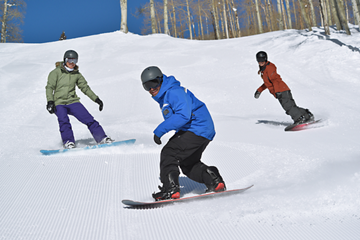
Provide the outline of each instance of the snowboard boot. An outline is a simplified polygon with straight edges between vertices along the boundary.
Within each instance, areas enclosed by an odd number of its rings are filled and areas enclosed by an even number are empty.
[[[70,149],[75,148],[75,144],[72,142],[68,141],[64,144],[63,148],[64,146],[64,149]]]
[[[105,144],[114,142],[114,140],[109,137],[106,137],[102,139],[98,144]]]
[[[295,120],[293,125],[298,125],[306,122],[306,119],[304,115],[302,115],[296,120]]]
[[[307,122],[314,121],[314,116],[307,108],[306,111],[308,115],[307,119],[306,120]]]
[[[203,178],[204,182],[207,187],[206,193],[211,192],[219,192],[224,191],[226,190],[226,186],[217,168],[213,166],[209,167],[203,171]]]
[[[169,199],[175,199],[180,198],[180,194],[179,177],[179,173],[175,171],[171,171],[167,176],[167,178],[162,187],[160,186],[159,185],[160,192],[154,193],[152,195],[155,200],[155,201],[159,201]]]
[[[294,125],[297,125],[313,121],[314,119],[314,117],[312,113],[307,109],[304,111],[306,111],[306,115],[301,115],[295,122],[294,120]]]

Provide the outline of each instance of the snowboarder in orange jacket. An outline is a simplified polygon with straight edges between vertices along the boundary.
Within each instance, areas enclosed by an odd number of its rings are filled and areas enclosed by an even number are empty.
[[[257,100],[263,90],[268,89],[273,96],[278,99],[281,105],[285,111],[288,116],[289,114],[294,121],[294,124],[299,124],[309,122],[314,120],[314,116],[308,109],[304,109],[297,106],[292,96],[290,89],[282,79],[276,71],[276,66],[272,63],[268,61],[266,52],[261,51],[256,54],[256,59],[259,65],[259,69],[258,74],[260,74],[264,82],[256,91],[254,96]]]

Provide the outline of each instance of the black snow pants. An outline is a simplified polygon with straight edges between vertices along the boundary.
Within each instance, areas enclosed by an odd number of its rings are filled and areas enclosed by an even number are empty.
[[[200,161],[203,152],[209,143],[211,141],[203,137],[198,136],[191,132],[187,131],[180,131],[170,138],[168,142],[164,147],[161,152],[160,167],[160,178],[162,183],[169,181],[167,176],[171,171],[175,171],[179,173],[179,167],[186,176],[195,181],[201,183],[205,183],[203,179],[203,171],[209,167]]]
[[[287,115],[290,115],[293,120],[296,121],[299,117],[303,115],[307,117],[307,113],[308,114],[306,110],[302,108],[297,106],[293,98],[290,89],[289,91],[279,92],[281,93],[276,93],[278,99],[281,105],[285,111]]]

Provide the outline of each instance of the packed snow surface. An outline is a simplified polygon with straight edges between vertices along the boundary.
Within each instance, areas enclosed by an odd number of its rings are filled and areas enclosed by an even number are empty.
[[[351,26],[352,36],[333,30],[328,38],[322,29],[316,28],[311,32],[303,30],[287,30],[234,39],[213,41],[193,41],[173,38],[162,34],[146,36],[116,32],[63,41],[40,44],[0,44],[0,135],[0,239],[222,239],[360,239],[360,78],[360,33],[357,26]],[[207,105],[213,117],[217,134],[204,153],[202,159],[206,164],[218,166],[228,189],[241,188],[254,184],[250,190],[240,194],[175,204],[163,208],[142,210],[127,209],[121,202],[122,198],[149,202],[159,183],[159,157],[162,147],[174,132],[167,133],[162,139],[163,145],[158,147],[153,141],[153,131],[163,119],[158,105],[142,87],[139,75],[145,67],[158,65],[166,75],[173,75]],[[103,127],[108,135],[117,140],[137,138],[135,145],[72,152],[51,156],[41,156],[40,149],[58,149],[62,147],[56,116],[48,113],[46,109],[45,87],[49,73],[62,58],[65,51],[74,48],[79,54],[79,67],[92,89],[104,103],[104,110],[100,112],[96,103],[77,90],[83,104]],[[296,132],[285,132],[284,127],[292,122],[279,103],[266,89],[257,100],[253,93],[262,84],[254,54],[261,50],[266,51],[271,62],[276,64],[278,72],[290,88],[297,105],[310,110],[322,123],[317,128]],[[70,117],[78,146],[95,144],[86,126]],[[203,192],[206,187],[180,175],[181,196],[190,196]]]

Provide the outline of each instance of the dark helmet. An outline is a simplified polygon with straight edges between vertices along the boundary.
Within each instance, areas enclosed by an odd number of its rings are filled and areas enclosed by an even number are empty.
[[[64,58],[64,62],[66,62],[66,59],[78,59],[78,55],[76,51],[72,50],[69,50],[65,52],[64,56],[63,60]]]
[[[161,71],[158,67],[154,66],[151,66],[144,69],[141,75],[141,79],[143,86],[146,91],[148,91],[152,88],[154,88],[158,86],[162,83],[163,77],[163,75]]]
[[[141,75],[141,80],[143,84],[147,82],[158,78],[162,78],[163,76],[162,72],[161,71],[158,67],[154,66],[151,66],[144,69]]]
[[[261,51],[256,54],[256,58],[257,62],[267,62],[267,53],[263,51]]]

